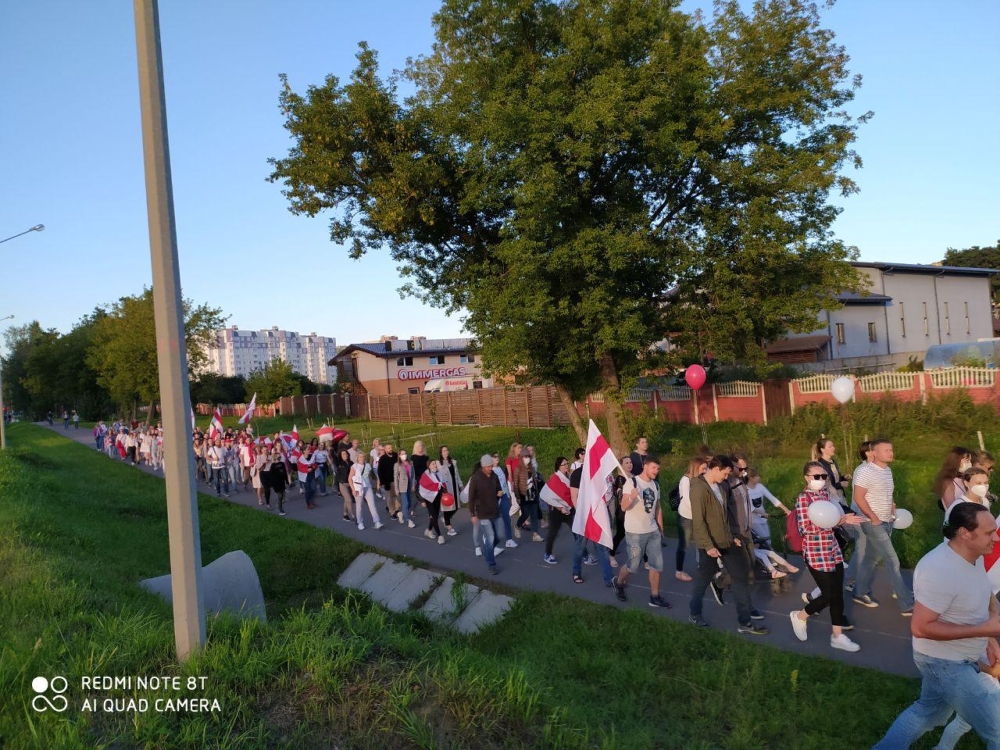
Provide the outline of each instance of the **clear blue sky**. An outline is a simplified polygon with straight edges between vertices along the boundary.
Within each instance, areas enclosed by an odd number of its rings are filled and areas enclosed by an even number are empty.
[[[352,261],[328,240],[328,218],[292,217],[278,186],[266,182],[268,157],[284,155],[289,144],[276,103],[282,71],[298,91],[332,73],[346,79],[353,67],[357,41],[366,40],[379,52],[384,71],[403,66],[406,58],[428,51],[432,40],[431,16],[439,3],[424,0],[356,3],[339,0],[168,0],[161,2],[161,27],[182,280],[185,297],[219,306],[241,328],[279,327],[337,337],[339,345],[388,335],[460,336],[461,321],[395,293],[401,281],[386,253]],[[6,0],[0,6],[0,239],[42,222],[47,229],[0,245],[0,313],[65,331],[96,306],[140,291],[151,279],[146,219],[132,4],[128,1]],[[852,112],[876,111],[857,144],[866,166],[854,174],[862,193],[847,200],[835,231],[867,260],[934,262],[947,248],[995,243],[1000,236],[1000,171],[997,31],[1000,27],[1000,4],[992,0],[959,0],[946,4],[917,0],[843,0],[823,16],[852,56],[851,69],[866,80]]]

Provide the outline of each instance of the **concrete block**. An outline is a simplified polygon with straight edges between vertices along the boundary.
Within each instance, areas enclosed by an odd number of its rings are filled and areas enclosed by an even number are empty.
[[[395,612],[405,612],[415,600],[435,586],[435,582],[438,577],[429,571],[424,569],[416,568],[411,571],[393,590],[387,593],[385,597],[378,599],[385,607]]]
[[[200,577],[202,598],[206,615],[216,615],[224,611],[232,612],[247,618],[256,618],[266,623],[266,610],[260,582],[252,561],[246,553],[241,550],[228,553],[202,568]],[[167,602],[172,602],[172,576],[167,575],[140,581],[141,587],[164,598]]]
[[[480,628],[490,624],[501,618],[511,606],[513,601],[509,596],[495,594],[484,590],[466,608],[454,623],[455,630],[467,634],[477,632]]]
[[[361,584],[360,589],[376,600],[381,601],[387,597],[413,569],[407,564],[391,560],[387,560],[368,580]]]
[[[367,552],[359,555],[341,575],[338,579],[338,583],[341,587],[357,589],[370,578],[375,568],[387,562],[388,558],[374,553]]]
[[[452,592],[455,582],[452,578],[446,577],[443,581],[431,595],[420,611],[430,619],[437,622],[450,622],[457,615]],[[479,593],[479,588],[470,584],[464,584],[463,601],[467,604],[475,599]]]

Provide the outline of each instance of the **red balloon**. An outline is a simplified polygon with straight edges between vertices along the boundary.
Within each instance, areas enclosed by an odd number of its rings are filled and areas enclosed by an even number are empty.
[[[444,510],[453,510],[456,506],[456,501],[454,496],[447,492],[443,492],[441,499],[441,508]]]
[[[687,367],[685,374],[685,380],[689,387],[695,390],[699,390],[706,382],[706,370],[700,365],[694,364]]]

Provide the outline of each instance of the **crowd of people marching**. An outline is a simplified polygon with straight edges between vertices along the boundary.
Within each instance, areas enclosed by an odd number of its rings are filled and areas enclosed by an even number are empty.
[[[957,447],[949,452],[933,486],[943,512],[943,544],[923,558],[915,572],[913,590],[905,583],[891,538],[897,513],[891,464],[895,456],[890,440],[862,442],[853,473],[841,471],[832,439],[822,438],[803,467],[802,488],[793,503],[786,504],[769,491],[743,453],[716,454],[705,446],[692,459],[667,503],[676,512],[677,544],[673,562],[675,579],[692,584],[688,618],[693,625],[706,626],[702,602],[709,591],[720,606],[732,596],[739,633],[765,635],[769,632],[753,600],[753,580],[783,578],[801,571],[773,549],[768,504],[787,518],[787,543],[800,553],[815,586],[801,595],[805,606],[788,615],[796,638],[807,640],[809,621],[829,609],[831,648],[854,652],[861,647],[846,634],[855,627],[845,615],[845,591],[859,607],[877,608],[871,582],[880,563],[885,570],[901,615],[913,619],[915,660],[925,678],[922,698],[901,715],[879,747],[902,747],[958,711],[938,747],[950,748],[972,726],[984,738],[1000,736],[1000,645],[1000,612],[982,558],[993,550],[997,525],[988,509],[997,499],[988,489],[994,461],[988,453]],[[256,493],[257,503],[284,516],[291,489],[312,509],[321,497],[338,494],[344,522],[381,530],[390,521],[416,529],[439,545],[460,534],[456,514],[465,505],[475,554],[484,558],[489,573],[498,574],[497,556],[522,542],[537,543],[544,563],[558,565],[553,546],[564,525],[572,532],[571,574],[575,583],[584,584],[583,565],[599,566],[603,581],[619,600],[628,600],[628,578],[644,568],[649,579],[651,608],[670,608],[660,589],[665,541],[657,460],[642,437],[604,482],[603,497],[613,534],[609,548],[573,531],[586,451],[580,447],[572,458],[559,456],[551,467],[540,466],[533,446],[514,443],[505,454],[485,454],[465,479],[446,445],[430,456],[419,439],[409,452],[377,439],[363,447],[347,433],[324,426],[311,441],[300,440],[296,431],[255,438],[250,428],[236,430],[219,425],[206,434],[196,428],[192,447],[198,477],[223,498],[242,491]],[[117,422],[107,428],[102,421],[94,429],[95,447],[118,459],[163,470],[163,427],[130,426]],[[810,506],[831,502],[837,513],[832,522],[819,523]],[[684,569],[692,551],[697,565],[693,576]]]

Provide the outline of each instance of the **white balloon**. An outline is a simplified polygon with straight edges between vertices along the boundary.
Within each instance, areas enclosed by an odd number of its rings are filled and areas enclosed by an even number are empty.
[[[843,405],[853,398],[855,390],[854,381],[850,378],[846,376],[842,376],[835,379],[831,385],[831,392],[835,399]]]
[[[837,525],[841,517],[841,512],[832,502],[826,501],[817,501],[810,504],[808,510],[808,516],[811,522],[817,526],[824,529],[831,529]]]
[[[905,509],[897,508],[895,514],[895,520],[893,525],[895,529],[905,529],[911,526],[913,522],[913,516],[911,512]]]

